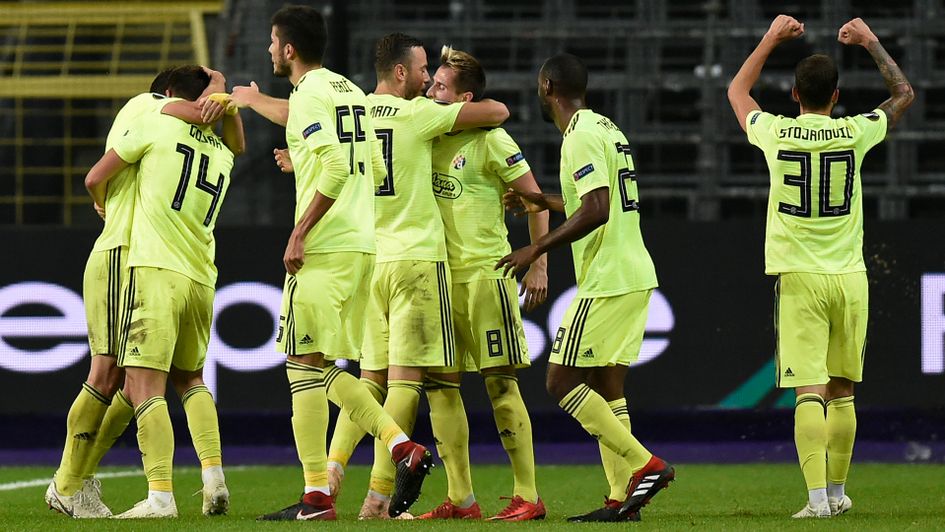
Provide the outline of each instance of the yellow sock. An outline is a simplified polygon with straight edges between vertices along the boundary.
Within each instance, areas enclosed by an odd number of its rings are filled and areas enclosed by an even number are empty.
[[[827,458],[827,478],[830,483],[837,484],[845,484],[850,466],[853,451],[856,429],[856,418],[853,395],[832,400],[826,403]]]
[[[328,392],[337,396],[340,404],[347,412],[348,418],[363,430],[382,441],[388,446],[393,439],[404,434],[400,427],[385,410],[368,388],[348,373],[333,365],[326,373],[326,386],[335,389]]]
[[[160,396],[155,396],[146,400],[135,408],[135,415],[138,426],[137,438],[142,457],[143,466],[149,485],[149,490],[155,491],[172,492],[172,466],[174,450],[174,437],[166,400]]]
[[[99,431],[94,443],[93,449],[83,466],[83,478],[93,477],[102,459],[107,452],[124,432],[136,412],[131,403],[119,389],[114,396],[111,404],[107,409],[100,425]]]
[[[87,383],[83,383],[82,388],[70,408],[67,419],[67,434],[60,465],[55,475],[55,485],[60,494],[71,496],[82,487],[85,462],[93,452],[94,443],[99,431],[101,423],[111,401],[104,395]]]
[[[469,427],[460,392],[460,384],[429,378],[424,386],[430,409],[430,419],[438,453],[445,467],[448,485],[448,498],[454,505],[461,505],[472,499],[473,491],[469,459]]]
[[[328,417],[328,407],[322,369],[292,361],[287,361],[286,366],[292,399],[292,426],[299,459],[303,467],[305,486],[324,489],[327,494],[328,486],[326,444]]]
[[[328,457],[328,462],[336,462],[345,468],[357,445],[367,432],[352,420],[348,408],[342,407],[333,432],[329,448]],[[387,389],[370,379],[363,378],[359,381],[368,391],[381,410],[387,394]],[[342,406],[341,400],[338,394],[338,387],[334,386],[334,382],[330,382],[327,386],[328,399],[340,407]],[[349,383],[347,387],[353,385]]]
[[[388,395],[384,405],[384,409],[407,436],[411,434],[415,423],[417,410],[422,389],[422,383],[416,381],[398,380],[390,380],[388,384]],[[382,495],[391,496],[395,471],[388,446],[380,440],[375,440],[375,449],[374,462],[371,474],[370,489]]]
[[[489,375],[484,377],[486,389],[492,405],[495,420],[501,442],[509,457],[513,474],[513,495],[517,495],[534,504],[538,498],[535,476],[535,464],[531,422],[515,377],[502,375]]]
[[[604,399],[585,384],[580,384],[571,391],[560,401],[559,405],[582,425],[586,431],[626,461],[634,472],[643,468],[653,455],[624,427],[611,410]]]
[[[612,500],[623,500],[626,496],[626,492],[632,472],[627,462],[601,443],[599,447],[603,466],[610,490],[608,498]],[[625,428],[627,432],[631,434],[631,428],[626,398],[621,398],[607,403],[613,413]]]
[[[826,488],[827,431],[825,413],[825,406],[823,398],[816,394],[809,393],[799,395],[796,400],[795,413],[795,442],[800,465],[809,491]]]
[[[181,398],[194,448],[203,468],[222,465],[222,454],[218,419],[216,407],[211,394],[206,385],[196,385],[187,390]]]

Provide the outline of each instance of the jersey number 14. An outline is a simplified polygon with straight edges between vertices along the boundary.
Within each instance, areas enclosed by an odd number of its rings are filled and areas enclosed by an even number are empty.
[[[208,155],[201,153],[199,163],[197,180],[195,186],[198,189],[211,195],[211,203],[203,222],[203,226],[209,226],[212,220],[224,187],[225,177],[221,172],[215,185],[206,180],[210,160]],[[177,143],[176,151],[184,156],[179,183],[171,205],[172,209],[180,211],[186,195],[196,153],[195,149],[183,143]]]

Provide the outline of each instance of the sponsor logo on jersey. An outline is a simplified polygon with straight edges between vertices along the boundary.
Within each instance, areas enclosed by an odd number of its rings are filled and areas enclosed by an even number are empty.
[[[592,164],[588,164],[581,168],[572,174],[575,181],[579,180],[594,171],[594,168]]]
[[[461,154],[457,154],[452,161],[451,165],[453,169],[460,170],[465,166],[466,160],[465,156]]]
[[[446,199],[456,199],[462,194],[463,188],[460,180],[450,175],[437,172],[434,171],[432,180],[433,192],[438,197]]]
[[[308,136],[321,130],[322,127],[319,121],[310,125],[304,129],[302,135],[303,139],[307,139]]]
[[[872,121],[878,121],[880,118],[879,114],[875,112],[869,112],[867,113],[862,113],[861,116],[863,116]]]
[[[750,125],[754,125],[758,118],[760,117],[761,113],[762,112],[757,112],[755,113],[754,113],[750,121]]]
[[[517,163],[524,160],[524,155],[520,152],[519,152],[505,159],[508,166],[512,166]]]

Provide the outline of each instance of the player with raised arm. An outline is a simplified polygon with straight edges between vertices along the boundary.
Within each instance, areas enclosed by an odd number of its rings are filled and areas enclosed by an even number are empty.
[[[450,304],[450,280],[443,226],[431,185],[431,160],[433,139],[453,130],[498,125],[509,116],[506,106],[492,100],[441,105],[422,96],[430,77],[423,42],[399,32],[382,37],[376,45],[375,66],[378,82],[374,93],[368,95],[369,113],[374,121],[375,131],[382,144],[388,175],[376,192],[375,207],[378,252],[367,316],[361,365],[363,381],[369,383],[386,410],[409,434],[414,426],[420,394],[425,385],[439,390],[431,400],[431,407],[456,420],[465,420],[459,389]],[[395,517],[406,511],[419,495],[419,485],[404,485],[397,481],[384,447],[377,445],[369,489],[360,514],[361,518]],[[344,412],[331,440],[332,474],[341,481],[340,468],[363,435],[346,422]],[[457,427],[443,444],[451,449],[467,448],[468,428]],[[427,453],[421,462],[424,469],[432,466],[432,457]],[[398,462],[398,472],[405,465]]]
[[[494,268],[514,273],[524,269],[549,250],[571,242],[578,293],[565,314],[553,344],[548,365],[547,389],[560,405],[606,448],[601,451],[611,490],[603,508],[568,519],[572,521],[618,521],[639,519],[639,510],[676,476],[673,467],[651,453],[631,434],[623,384],[629,365],[636,360],[642,343],[650,295],[657,286],[656,272],[641,235],[636,175],[627,138],[610,119],[586,108],[587,69],[580,59],[570,54],[558,54],[548,59],[540,69],[538,94],[545,118],[554,123],[563,136],[560,169],[561,197],[514,191],[509,194],[510,199],[522,197],[531,213],[547,208],[565,211],[568,220],[534,243],[503,257]]]
[[[202,475],[205,485],[213,478],[224,490],[219,431],[215,407],[201,376],[209,338],[216,276],[213,228],[227,189],[234,156],[208,126],[198,127],[160,113],[140,116],[86,176],[86,186],[97,204],[103,205],[109,181],[130,165],[139,163],[127,263],[129,270],[122,292],[122,322],[118,348],[118,365],[126,370],[122,393],[133,406],[138,425],[138,439],[149,487],[148,497],[116,518],[151,518],[176,517],[177,513],[172,487],[173,434],[164,397],[168,377],[180,394],[185,407],[199,394],[211,409],[202,413],[201,430],[190,429],[204,469]],[[210,79],[200,67],[175,69],[168,83],[172,94],[194,99],[208,86]],[[210,513],[225,513],[229,494],[220,492]]]
[[[107,517],[112,513],[101,501],[100,483],[94,476],[101,458],[125,429],[133,416],[133,409],[119,389],[125,374],[117,364],[117,342],[120,321],[120,289],[127,274],[127,261],[138,164],[130,166],[110,181],[104,205],[94,204],[100,214],[108,213],[103,230],[94,245],[86,266],[83,289],[92,358],[88,377],[70,410],[67,420],[67,440],[59,468],[45,495],[46,503],[53,509],[76,518]],[[176,68],[169,68],[157,74],[148,92],[131,98],[116,115],[106,141],[106,153],[141,117],[151,113],[163,113],[197,124],[214,123],[223,115],[224,109],[208,99],[205,105],[198,104],[212,93],[225,90],[225,81],[219,72],[203,69],[211,78],[207,88],[196,102],[169,97],[168,82]],[[237,115],[226,115],[223,140],[235,153],[243,150],[242,126]],[[203,432],[202,421],[208,418],[204,413],[214,409],[212,400],[208,408],[200,399],[185,403],[190,429]],[[208,499],[227,489],[222,481],[204,486],[205,512],[219,511],[219,505],[207,506]],[[196,75],[195,67],[188,67],[191,75]]]
[[[808,491],[808,503],[794,518],[827,517],[847,512],[853,505],[844,488],[851,460],[856,428],[853,388],[862,379],[868,312],[868,283],[862,253],[863,239],[861,167],[866,152],[882,141],[914,99],[911,85],[867,25],[857,17],[840,28],[837,39],[843,44],[864,46],[875,60],[891,96],[874,110],[860,115],[832,118],[830,114],[839,97],[837,67],[827,55],[813,55],[798,62],[792,96],[800,105],[800,115],[795,118],[764,113],[750,93],[769,54],[781,43],[804,35],[804,25],[790,16],[779,15],[731,82],[727,95],[740,126],[746,131],[749,142],[764,151],[770,174],[765,250],[765,273],[775,276],[776,374],[778,388],[795,388],[795,444]]]
[[[452,278],[452,310],[456,343],[456,359],[460,370],[481,372],[491,402],[500,439],[510,458],[514,480],[513,493],[509,505],[489,520],[518,521],[544,518],[546,512],[536,488],[531,422],[518,386],[516,370],[531,365],[513,277],[507,277],[493,268],[496,261],[511,251],[507,238],[502,199],[505,188],[541,193],[520,148],[503,128],[476,128],[442,135],[433,143],[433,188],[445,229],[448,261]],[[463,509],[462,503],[472,492],[467,449],[450,449],[443,442],[454,440],[447,435],[465,425],[443,414],[443,409],[433,407],[441,398],[444,388],[427,387],[433,433],[446,468],[449,489],[447,501],[418,518],[480,518],[481,512],[478,503]],[[427,96],[438,102],[474,102],[482,99],[487,77],[478,60],[468,53],[443,46],[441,62]],[[531,265],[523,279],[522,290],[527,311],[544,302],[547,295],[546,257],[541,258]],[[529,231],[533,242],[548,232],[548,212],[528,216]],[[466,463],[456,464],[457,459],[466,459]]]
[[[322,66],[327,40],[327,29],[321,13],[308,6],[286,6],[273,15],[270,51],[275,75],[288,77],[294,87],[288,101],[260,94],[255,86],[235,88],[229,100],[237,106],[249,106],[267,118],[286,127],[286,139],[296,178],[296,223],[283,257],[287,272],[276,347],[287,354],[286,367],[292,394],[293,430],[304,477],[304,492],[298,503],[264,516],[260,520],[328,520],[337,518],[329,487],[326,462],[328,398],[345,408],[360,427],[379,438],[388,458],[407,464],[399,469],[398,478],[418,491],[427,473],[418,464],[429,451],[409,439],[359,381],[330,362],[339,359],[359,359],[365,308],[375,259],[374,190],[385,169],[364,94],[352,81]]]

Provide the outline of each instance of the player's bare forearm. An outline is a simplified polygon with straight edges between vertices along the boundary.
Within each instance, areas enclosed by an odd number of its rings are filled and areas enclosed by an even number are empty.
[[[548,210],[565,213],[563,197],[561,194],[543,194],[544,200]]]
[[[495,266],[496,270],[503,268],[506,275],[510,272],[515,273],[523,270],[534,262],[542,255],[552,249],[575,241],[585,236],[597,228],[606,223],[609,217],[609,190],[605,186],[591,191],[581,197],[582,205],[562,225],[551,231],[534,243],[514,251],[500,260]]]
[[[530,242],[536,243],[549,233],[549,214],[546,210],[538,213],[528,213],[528,226]],[[547,268],[547,254],[542,254],[533,265],[542,268]]]
[[[259,99],[250,107],[255,111],[264,117],[273,122],[284,127],[287,123],[289,108],[289,104],[287,99],[281,99],[272,97],[264,94],[260,94]]]
[[[748,57],[731,82],[727,94],[729,100],[740,126],[746,131],[745,121],[749,112],[760,108],[756,101],[750,96],[750,91],[759,78],[763,67],[770,53],[781,43],[801,36],[804,32],[804,25],[792,17],[785,15],[778,15],[772,22],[768,30],[760,42]]]
[[[334,204],[335,200],[319,192],[317,190],[314,198],[298,221],[293,231],[293,235],[299,237],[304,240],[307,235],[324,216]]]
[[[541,237],[537,243],[538,250],[544,253],[554,248],[571,243],[582,238],[608,221],[609,215],[609,190],[605,188],[599,188],[589,192],[582,197],[582,205],[560,226]]]
[[[893,128],[907,108],[910,107],[914,99],[914,94],[912,86],[899,67],[877,39],[866,44],[866,48],[874,60],[890,93],[890,97],[879,106],[887,116],[889,129]]]
[[[101,182],[96,184],[91,187],[87,188],[88,191],[93,200],[94,204],[100,207],[104,207],[107,196],[107,182]]]
[[[761,108],[749,93],[751,89],[759,78],[763,67],[772,50],[777,46],[777,42],[766,34],[758,45],[745,61],[733,79],[729,86],[727,94],[729,102],[736,116],[738,123],[742,129],[746,130],[746,119],[749,112]]]
[[[287,123],[289,107],[287,99],[275,98],[260,92],[256,82],[251,82],[249,86],[234,86],[228,101],[239,108],[243,108],[248,107],[267,119],[275,123],[284,127]]]
[[[84,182],[86,188],[96,204],[103,207],[105,204],[107,182],[129,165],[118,156],[114,149],[111,149],[103,155],[89,171]]]
[[[236,158],[241,155],[246,151],[246,144],[244,130],[241,118],[238,112],[235,114],[227,114],[223,120],[222,141],[230,150]]]

